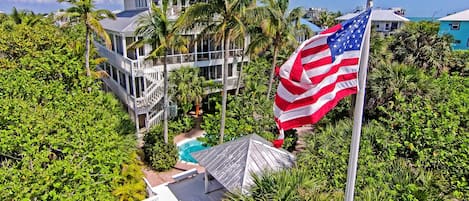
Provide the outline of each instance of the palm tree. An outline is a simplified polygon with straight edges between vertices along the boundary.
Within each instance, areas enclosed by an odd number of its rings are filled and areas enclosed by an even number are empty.
[[[167,145],[168,141],[168,119],[169,101],[168,97],[169,81],[167,63],[167,59],[168,53],[172,48],[181,52],[187,52],[187,46],[188,42],[187,38],[181,36],[175,28],[174,23],[167,18],[168,4],[168,0],[163,0],[161,8],[152,3],[151,10],[148,14],[142,16],[138,21],[138,27],[135,31],[135,35],[143,37],[129,47],[140,47],[146,44],[151,44],[155,47],[147,58],[152,59],[163,56],[163,62],[164,70],[163,74],[164,79],[163,114],[163,130],[164,140]]]
[[[389,49],[393,52],[393,60],[395,61],[402,62],[409,65],[414,65],[427,70],[435,70],[439,73],[445,71],[448,65],[451,52],[450,42],[450,38],[446,36],[438,36],[439,25],[437,23],[427,22],[416,22],[412,23],[408,23],[401,29],[392,35],[393,39],[389,45]]]
[[[204,92],[204,86],[205,78],[200,76],[199,75],[199,68],[183,67],[179,69],[172,72],[170,76],[171,90],[170,90],[182,107],[185,115],[192,107],[191,101],[195,103],[196,110],[195,113],[196,117],[198,116]]]
[[[93,32],[98,36],[102,38],[108,48],[111,48],[111,41],[108,34],[103,28],[99,21],[103,19],[108,18],[115,19],[115,15],[108,10],[103,9],[95,10],[95,4],[94,0],[56,0],[60,3],[64,2],[72,4],[73,6],[67,9],[65,13],[61,16],[69,19],[73,21],[84,23],[86,31],[85,54],[85,61],[86,75],[91,78],[91,72],[89,64],[90,50],[90,44],[91,32]]]
[[[11,17],[15,24],[24,24],[29,26],[33,26],[45,19],[47,19],[39,15],[36,15],[34,12],[25,10],[17,10],[16,7],[13,7]]]
[[[208,3],[201,2],[195,4],[188,8],[178,21],[178,26],[182,29],[189,29],[195,26],[201,26],[203,29],[200,34],[202,37],[211,34],[215,37],[215,41],[221,45],[224,53],[223,78],[222,101],[222,106],[220,128],[220,139],[219,144],[223,143],[224,130],[225,126],[227,95],[227,87],[228,63],[230,41],[235,38],[237,38],[237,33],[241,33],[244,32],[244,25],[242,21],[242,9],[243,9],[252,4],[252,0],[215,0]]]
[[[327,29],[327,28],[331,27],[336,24],[336,22],[335,18],[336,18],[342,15],[340,14],[342,13],[338,12],[336,13],[324,11],[319,14],[318,18],[314,23],[318,25],[323,29]]]
[[[272,67],[269,79],[269,85],[267,93],[267,98],[269,98],[272,90],[272,84],[274,79],[276,64],[277,66],[277,57],[280,49],[291,43],[292,41],[296,41],[294,33],[296,29],[299,29],[299,21],[303,14],[303,9],[299,7],[295,8],[288,13],[289,0],[262,0],[263,7],[258,7],[255,13],[263,18],[261,25],[263,36],[255,39],[255,43],[251,44],[258,46],[255,48],[273,46],[273,54]]]

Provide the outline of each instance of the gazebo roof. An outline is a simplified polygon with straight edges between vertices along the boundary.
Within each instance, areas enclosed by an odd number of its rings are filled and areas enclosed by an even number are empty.
[[[270,142],[255,134],[251,134],[240,138],[239,139],[215,146],[205,150],[193,153],[193,157],[221,184],[229,191],[232,192],[240,191],[245,194],[253,183],[252,174],[261,174],[266,171],[276,171],[285,168],[292,167],[294,164],[295,157],[290,153],[285,150],[274,148]]]

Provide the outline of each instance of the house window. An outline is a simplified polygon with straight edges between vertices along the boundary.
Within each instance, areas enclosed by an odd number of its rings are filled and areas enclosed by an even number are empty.
[[[126,88],[126,77],[124,73],[120,72],[119,71],[120,84],[125,90]]]
[[[135,0],[135,4],[137,8],[147,7],[147,3],[146,0]]]
[[[233,64],[228,64],[228,77],[232,77],[233,75]]]
[[[118,72],[117,68],[116,68],[112,66],[111,65],[112,69],[112,77],[116,82],[118,79]]]
[[[116,46],[117,52],[118,53],[121,55],[123,55],[123,48],[122,37],[117,35],[116,36],[116,42],[117,48]]]
[[[460,23],[458,22],[454,22],[450,24],[451,28],[451,30],[460,30]]]
[[[398,28],[398,22],[392,22],[391,26],[391,30],[394,30]]]
[[[222,78],[222,65],[218,65],[216,66],[200,67],[200,70],[199,75],[204,77],[207,80],[219,79]]]
[[[457,44],[461,44],[461,40],[454,40],[454,43]]]
[[[466,46],[469,47],[469,39],[468,37]]]
[[[105,65],[104,66],[106,67],[105,70],[107,73],[109,77],[111,74],[111,70],[112,66],[111,68],[110,64],[106,63],[104,63]]]
[[[134,95],[133,85],[134,83],[131,77],[129,75],[128,77],[129,91],[132,96]]]
[[[114,36],[113,35],[108,33],[110,38],[111,44],[111,50],[114,51],[115,50],[114,45],[115,45]]]
[[[137,59],[136,48],[130,48],[132,49],[127,49],[127,57],[133,60],[136,60]],[[126,37],[126,47],[129,47],[135,40],[135,38],[133,37]]]

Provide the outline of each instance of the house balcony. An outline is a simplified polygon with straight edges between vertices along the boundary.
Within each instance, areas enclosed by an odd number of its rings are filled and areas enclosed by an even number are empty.
[[[129,75],[132,69],[137,75],[141,73],[147,72],[147,69],[164,66],[163,57],[159,57],[154,59],[145,59],[142,57],[136,60],[131,59],[115,52],[105,47],[99,43],[95,42],[98,53],[101,57],[107,58],[107,62],[114,66],[122,69],[129,73]],[[206,66],[223,64],[223,50],[214,50],[216,51],[201,52],[197,52],[182,54],[172,54],[167,56],[167,62],[169,70],[173,70],[178,68],[182,66],[197,66],[201,67]],[[229,52],[229,56],[228,63],[240,62],[242,54],[243,49],[230,49]],[[243,60],[248,61],[247,56]]]

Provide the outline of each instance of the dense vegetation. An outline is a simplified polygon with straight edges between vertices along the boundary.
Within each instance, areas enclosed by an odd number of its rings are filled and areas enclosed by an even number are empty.
[[[140,200],[144,198],[145,192],[140,165],[135,152],[134,125],[122,109],[120,103],[111,95],[100,92],[98,82],[86,75],[83,56],[84,30],[78,26],[60,29],[49,19],[26,12],[19,12],[13,16],[4,18],[0,25],[0,109],[0,173],[0,200],[114,200],[119,198],[125,200]],[[94,66],[100,60],[91,60]],[[89,93],[88,88],[93,89]]]
[[[135,149],[134,126],[113,97],[98,90],[100,85],[93,77],[99,74],[85,71],[84,64],[89,62],[94,67],[101,59],[85,59],[82,55],[90,50],[91,58],[95,55],[93,50],[84,46],[87,31],[80,22],[71,27],[59,29],[49,19],[26,12],[15,11],[12,16],[0,16],[0,126],[0,200],[115,200],[139,200],[145,198],[140,164]],[[433,23],[408,23],[401,31],[387,38],[373,33],[371,52],[366,106],[356,186],[356,200],[469,200],[469,195],[469,155],[468,106],[469,98],[468,51],[450,51],[450,37],[437,35],[438,26]],[[283,19],[290,14],[285,11],[288,0],[263,1],[270,11],[281,14],[269,16],[269,21],[286,22],[280,26],[267,26],[266,21],[262,24],[243,24],[251,8],[248,1],[237,0],[232,4],[202,4],[191,9],[194,18],[211,19],[213,13],[222,14],[223,23],[209,20],[220,34],[216,37],[228,47],[249,31],[254,41],[245,53],[255,59],[243,69],[243,90],[234,96],[223,89],[223,99],[219,92],[207,98],[201,94],[215,85],[198,78],[196,70],[185,68],[173,73],[169,80],[172,85],[171,97],[180,107],[180,115],[169,122],[167,131],[158,125],[145,136],[144,159],[153,168],[160,171],[170,169],[177,161],[177,152],[172,142],[162,143],[195,126],[192,118],[186,114],[194,106],[199,107],[203,99],[215,107],[205,111],[201,126],[207,133],[203,141],[212,146],[224,140],[232,140],[251,133],[257,133],[269,140],[277,137],[272,112],[272,98],[267,96],[273,67],[286,59],[293,44],[282,42],[281,50],[271,44],[255,47],[255,41],[262,41],[263,34],[283,32],[282,37],[290,38],[296,15]],[[351,102],[348,97],[315,126],[314,132],[306,139],[307,149],[298,155],[298,166],[292,169],[255,178],[255,184],[250,195],[229,195],[231,200],[343,200],[351,129],[349,114]],[[287,137],[284,147],[290,150],[294,147],[296,137],[293,131]],[[215,12],[207,14],[202,6],[210,7]],[[324,16],[325,27],[332,23]],[[227,125],[221,126],[218,122],[222,118]]]
[[[427,22],[410,23],[394,35],[387,38],[373,33],[365,115],[359,157],[359,165],[356,184],[356,200],[469,200],[469,185],[467,180],[469,174],[468,153],[469,141],[469,116],[467,103],[469,103],[469,80],[466,76],[468,64],[467,51],[451,51],[449,45],[450,37],[437,35],[437,25]],[[298,167],[284,172],[269,174],[261,178],[256,178],[251,195],[231,195],[230,200],[342,200],[344,195],[352,122],[348,114],[352,102],[344,100],[320,122],[316,126],[314,132],[306,139],[307,149],[298,155]]]

